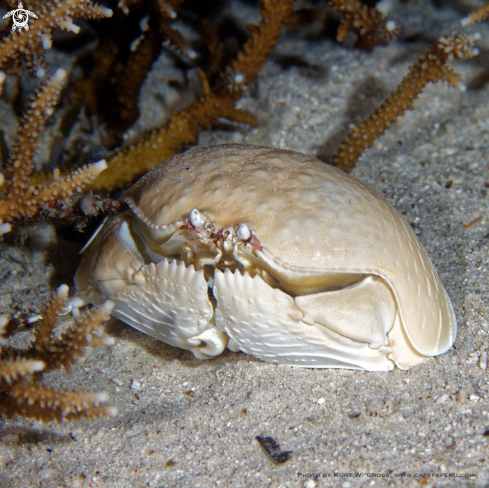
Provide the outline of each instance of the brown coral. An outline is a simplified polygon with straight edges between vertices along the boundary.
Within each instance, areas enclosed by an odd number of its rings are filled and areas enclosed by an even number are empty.
[[[455,58],[464,59],[472,57],[478,53],[477,49],[473,47],[473,43],[478,39],[478,35],[456,34],[450,37],[444,37],[439,40],[409,68],[409,72],[389,98],[366,119],[359,126],[352,126],[348,137],[343,141],[334,158],[334,165],[347,172],[351,172],[360,157],[366,149],[372,146],[376,139],[386,131],[401,116],[407,111],[414,108],[413,102],[420,94],[429,82],[434,83],[444,80],[456,88],[464,89],[459,75],[449,67],[448,62]]]
[[[66,390],[45,385],[42,381],[42,374],[62,366],[69,372],[77,357],[81,356],[85,347],[92,345],[111,344],[110,340],[97,337],[100,332],[100,324],[109,317],[113,304],[108,302],[100,307],[75,318],[75,325],[58,336],[53,333],[53,329],[59,325],[59,316],[66,312],[68,287],[64,284],[57,291],[54,297],[47,305],[37,328],[35,341],[28,349],[18,350],[7,347],[0,347],[0,414],[10,417],[21,415],[44,421],[85,418],[93,419],[97,417],[116,414],[117,410],[113,406],[107,405],[108,395],[104,393],[85,391]],[[5,316],[0,316],[0,344],[5,344],[7,336],[11,334],[12,330],[7,332],[8,320]]]
[[[377,45],[386,45],[398,35],[399,29],[397,22],[392,19],[386,18],[378,9],[369,7],[358,0],[329,0],[329,6],[334,10],[342,15],[342,20],[337,35],[337,41],[342,42],[349,33],[354,29],[358,32],[360,38],[356,45],[365,49],[371,49]]]
[[[29,179],[34,169],[33,158],[37,150],[38,141],[47,119],[52,113],[64,83],[66,72],[62,69],[58,69],[53,76],[46,81],[32,99],[26,112],[21,121],[16,140],[13,147],[11,160],[6,173],[7,179],[2,175],[0,182],[0,189],[3,185],[5,195],[0,200],[0,234],[10,231],[9,222],[19,218],[31,217],[41,210],[48,202],[55,200],[61,200],[76,192],[81,192],[84,185],[91,181],[102,171],[106,168],[105,160],[86,166],[62,177],[56,169],[50,183],[33,186],[29,184]]]
[[[482,21],[489,17],[489,2],[483,6],[471,13],[460,22],[463,27],[477,23]]]
[[[177,18],[178,7],[183,0],[152,0],[149,4],[139,1],[119,2],[119,6],[126,15],[122,16],[116,11],[116,17],[109,30],[95,27],[99,37],[99,42],[92,53],[80,62],[85,66],[86,76],[75,82],[73,98],[87,107],[90,115],[97,114],[115,134],[122,133],[136,121],[139,115],[138,100],[141,86],[153,64],[165,47],[191,58],[195,58],[195,53],[188,45],[179,31],[171,25]]]
[[[183,0],[154,0],[155,6],[144,30],[140,37],[132,43],[131,53],[120,76],[116,77],[116,83],[115,90],[117,91],[120,110],[121,127],[125,128],[131,125],[139,117],[138,104],[138,98],[141,85],[154,62],[160,53],[163,42],[177,51],[186,56],[194,57],[195,53],[190,49],[179,31],[173,28],[171,24],[177,17],[176,11]]]

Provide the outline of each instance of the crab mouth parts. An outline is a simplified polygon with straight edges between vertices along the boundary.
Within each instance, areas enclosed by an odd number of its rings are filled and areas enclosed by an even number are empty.
[[[214,227],[208,233],[185,223],[163,243],[154,248],[149,247],[147,237],[137,225],[130,227],[124,222],[118,235],[123,234],[125,247],[143,264],[158,263],[165,258],[184,263],[186,267],[192,266],[196,271],[202,269],[209,288],[213,289],[215,281],[215,270],[237,272],[243,275],[247,273],[252,277],[259,276],[270,286],[284,292],[293,297],[323,292],[336,291],[356,285],[369,275],[356,273],[314,273],[309,270],[293,269],[278,262],[261,247],[261,243],[254,234],[246,243],[230,236],[229,228],[216,231]]]

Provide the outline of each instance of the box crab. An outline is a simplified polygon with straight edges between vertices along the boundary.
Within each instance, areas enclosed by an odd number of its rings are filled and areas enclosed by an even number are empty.
[[[112,315],[165,343],[192,351],[197,358],[206,359],[220,355],[226,346],[233,351],[241,351],[267,361],[302,367],[363,369],[373,371],[393,370],[394,364],[405,370],[450,348],[456,337],[456,321],[451,303],[422,245],[398,212],[376,193],[345,173],[311,157],[285,150],[243,145],[226,145],[192,149],[167,161],[150,171],[121,197],[127,209],[105,221],[92,238],[75,278],[77,296],[71,301],[75,307],[111,299],[115,304]]]

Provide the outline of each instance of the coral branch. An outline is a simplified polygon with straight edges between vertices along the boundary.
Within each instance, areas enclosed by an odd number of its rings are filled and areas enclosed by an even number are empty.
[[[179,7],[183,0],[154,0],[158,8],[159,14],[160,31],[164,38],[166,38],[166,43],[174,48],[181,53],[192,58],[196,55],[193,51],[192,51],[184,40],[180,32],[172,27],[171,23],[176,20]]]
[[[131,44],[131,53],[122,74],[117,80],[116,89],[120,106],[120,118],[128,125],[132,124],[139,117],[138,104],[138,98],[141,85],[154,62],[158,57],[161,51],[162,42],[186,56],[194,57],[195,53],[191,50],[184,40],[180,32],[172,27],[171,23],[177,18],[177,10],[183,0],[154,0],[156,8],[151,19],[142,26],[143,34]]]
[[[83,352],[84,348],[90,345],[102,345],[112,343],[111,340],[93,336],[99,334],[102,322],[107,319],[113,306],[113,302],[107,302],[97,309],[89,311],[75,318],[75,324],[59,336],[53,334],[53,329],[59,325],[59,316],[67,311],[68,286],[64,285],[58,289],[56,294],[48,304],[40,320],[34,343],[26,350],[18,350],[10,348],[0,349],[0,413],[12,418],[15,414],[46,421],[68,419],[87,418],[91,419],[107,415],[114,415],[118,412],[114,407],[105,404],[108,400],[108,394],[86,391],[73,391],[50,387],[42,383],[42,374],[63,366],[69,373],[70,367]],[[6,335],[7,319],[3,315],[0,319],[0,339],[4,339]]]
[[[118,50],[117,41],[108,38],[105,42],[101,42],[97,48],[92,54],[90,62],[90,74],[85,78],[77,80],[73,83],[74,90],[72,95],[74,100],[85,105],[88,110],[89,115],[100,114],[101,108],[101,98],[100,93],[103,92],[108,79],[113,76],[113,71],[117,61]]]
[[[39,360],[19,359],[11,359],[0,363],[1,368],[0,371],[0,380],[9,384],[10,384],[14,381],[18,380],[22,377],[30,375],[34,373],[42,371],[46,366],[44,362]]]
[[[117,17],[116,27],[112,24],[110,33],[99,28],[100,42],[85,64],[89,70],[86,78],[76,81],[74,97],[89,109],[90,114],[96,114],[106,122],[109,129],[119,133],[123,132],[137,120],[139,115],[138,100],[141,86],[154,62],[159,57],[164,45],[190,58],[195,58],[195,53],[184,40],[180,32],[171,25],[177,18],[178,7],[183,0],[153,0],[149,6],[150,10],[140,2],[128,1],[119,3],[119,7],[127,14],[131,5],[131,16],[125,18]],[[144,15],[138,26],[139,35],[132,39],[134,19]]]
[[[242,85],[249,84],[255,80],[261,67],[268,59],[280,37],[282,30],[287,24],[290,17],[293,11],[293,0],[264,0],[261,6],[261,12],[262,18],[258,26],[252,25],[248,26],[251,36],[238,54],[237,58],[227,69],[221,80],[217,85],[214,90],[217,94],[225,93],[240,92],[238,99],[241,95]]]
[[[219,38],[215,30],[210,22],[206,20],[202,20],[201,27],[202,33],[206,42],[206,47],[209,53],[209,58],[206,69],[206,74],[209,80],[214,80],[221,71],[225,68],[224,59],[224,54],[225,46]]]
[[[84,418],[91,419],[117,414],[117,409],[110,405],[103,405],[108,401],[109,395],[104,393],[85,391],[70,391],[58,389],[41,384],[17,384],[9,390],[8,398],[10,403],[3,401],[7,397],[0,394],[0,413],[12,418],[15,414],[38,419],[46,422],[55,420],[59,423],[62,419],[69,420]]]
[[[118,95],[118,99],[120,106],[120,118],[125,122],[132,124],[139,117],[138,98],[141,85],[146,77],[148,72],[160,53],[161,39],[149,29],[140,39],[136,48],[131,54],[116,88]]]
[[[461,21],[461,26],[463,27],[477,23],[482,21],[486,19],[489,15],[489,3],[471,13]]]
[[[8,199],[18,197],[26,192],[29,178],[34,169],[33,159],[38,149],[38,142],[47,120],[52,114],[60,93],[63,87],[67,72],[63,69],[58,69],[52,77],[44,83],[32,99],[26,112],[20,121],[16,139],[11,152],[11,160],[10,167],[6,173],[7,181],[5,185]]]
[[[174,115],[162,128],[152,131],[138,143],[117,153],[110,161],[107,170],[87,187],[95,192],[104,189],[111,191],[116,188],[124,187],[156,165],[176,154],[184,144],[195,144],[197,140],[197,134],[202,130],[211,127],[221,117],[255,126],[256,122],[253,117],[239,110],[234,108],[235,102],[234,98],[223,98],[210,93]]]
[[[366,148],[371,147],[376,139],[381,135],[401,116],[408,110],[412,110],[414,101],[428,84],[444,80],[455,87],[464,90],[464,86],[461,82],[460,76],[451,69],[447,63],[453,59],[466,59],[478,55],[478,49],[473,46],[474,41],[479,40],[479,35],[456,34],[448,38],[441,38],[409,68],[409,73],[402,81],[395,92],[363,122],[357,126],[352,126],[348,137],[343,141],[334,158],[334,165],[347,172],[352,170]]]
[[[59,177],[59,173],[56,169],[51,183],[34,186],[29,185],[29,180],[34,169],[33,158],[37,150],[38,141],[47,119],[52,114],[66,76],[65,70],[59,68],[52,77],[46,81],[31,101],[25,115],[21,121],[16,140],[13,146],[11,161],[7,170],[7,182],[2,174],[0,181],[0,187],[5,186],[5,196],[0,199],[0,234],[7,232],[11,229],[5,222],[24,217],[31,217],[38,213],[48,202],[63,199],[76,192],[81,192],[83,187],[97,177],[107,166],[104,160],[94,164],[88,165],[63,177]]]
[[[66,313],[68,288],[65,284],[58,288],[55,298],[47,306],[39,325],[35,340],[30,351],[22,356],[29,358],[35,358],[43,361],[46,366],[45,372],[57,369],[62,365],[69,374],[71,366],[75,362],[77,357],[82,356],[84,348],[90,345],[95,332],[100,332],[100,324],[107,319],[114,305],[113,302],[108,301],[98,308],[86,312],[79,317],[75,317],[76,328],[70,328],[59,337],[55,337],[52,333],[53,324],[57,322],[58,316]]]
[[[98,162],[85,166],[61,178],[58,171],[54,172],[53,180],[50,184],[27,187],[24,193],[15,195],[11,198],[6,197],[0,200],[0,224],[7,220],[11,221],[23,217],[32,217],[42,210],[42,208],[51,201],[64,199],[74,193],[79,192],[99,175],[107,166],[105,159]]]
[[[396,21],[385,17],[380,11],[375,8],[371,8],[363,4],[358,0],[329,0],[329,6],[342,15],[343,18],[338,31],[337,38],[339,42],[343,41],[348,34],[354,29],[357,31],[361,39],[360,46],[367,49],[371,49],[376,45],[386,45],[399,34],[399,27]]]

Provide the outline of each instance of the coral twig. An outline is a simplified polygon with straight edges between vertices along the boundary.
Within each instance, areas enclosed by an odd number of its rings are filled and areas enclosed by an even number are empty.
[[[329,0],[329,6],[343,16],[337,35],[337,41],[342,42],[349,33],[354,29],[357,31],[360,37],[360,47],[367,49],[371,49],[376,45],[386,45],[398,35],[399,31],[399,26],[395,20],[387,18],[376,8],[371,8],[363,4],[358,0]]]
[[[139,116],[138,103],[139,90],[151,67],[160,54],[163,43],[184,55],[192,58],[196,55],[189,47],[178,30],[172,27],[172,23],[177,17],[177,10],[183,0],[154,0],[155,6],[152,16],[146,23],[142,23],[143,32],[139,38],[131,43],[131,52],[121,75],[115,78],[115,88],[118,94],[118,100],[120,107],[120,118],[119,125],[125,128],[135,122]]]
[[[33,158],[37,150],[38,140],[48,118],[52,114],[66,76],[65,70],[59,68],[52,77],[46,81],[31,101],[25,115],[21,121],[16,140],[13,146],[11,161],[6,173],[7,179],[2,175],[0,179],[0,187],[4,187],[5,195],[0,200],[0,233],[4,233],[10,230],[10,226],[4,223],[18,218],[31,217],[40,211],[42,207],[51,201],[63,199],[76,192],[81,192],[84,185],[91,181],[102,171],[106,168],[106,164],[103,160],[79,169],[63,177],[56,169],[50,183],[33,186],[29,185],[29,179],[34,169]]]
[[[100,324],[107,319],[114,303],[109,302],[93,310],[87,312],[79,317],[75,317],[76,327],[56,337],[51,333],[53,326],[57,322],[59,315],[66,314],[68,286],[62,285],[51,302],[47,304],[46,308],[37,331],[36,338],[30,351],[24,354],[25,357],[42,360],[45,364],[45,373],[63,366],[68,373],[71,371],[71,365],[75,362],[77,357],[82,356],[84,348],[90,345],[93,340],[93,333],[98,331]]]
[[[117,408],[105,404],[110,397],[105,392],[75,391],[50,387],[43,384],[29,384],[29,387],[19,383],[9,389],[8,397],[0,396],[0,412],[9,417],[15,414],[37,419],[46,422],[50,421],[73,420],[82,418],[93,419],[117,414]],[[1,405],[3,398],[7,398],[11,401],[10,405]]]
[[[213,80],[217,77],[219,73],[225,69],[224,53],[225,49],[224,43],[220,40],[216,31],[212,25],[208,20],[203,20],[201,24],[201,30],[205,40],[209,56],[205,72],[208,79]]]
[[[48,81],[43,83],[30,102],[28,108],[19,122],[19,128],[16,139],[11,151],[11,160],[10,167],[5,174],[7,180],[5,187],[8,199],[25,193],[28,186],[29,178],[34,169],[34,164],[33,159],[38,149],[38,144],[39,138],[48,118],[53,114],[53,109],[56,104],[65,81],[66,75],[66,71],[62,69],[58,69],[54,75]]]
[[[235,100],[230,98],[225,98],[209,93],[172,116],[170,120],[160,128],[149,133],[136,144],[120,151],[112,158],[106,170],[107,174],[104,178],[99,177],[88,186],[92,191],[109,190],[124,187],[156,165],[176,154],[184,144],[196,144],[199,131],[211,127],[221,117],[255,126],[256,122],[254,118],[244,112],[234,108]]]
[[[45,367],[45,363],[39,360],[21,359],[10,359],[0,363],[0,375],[2,382],[10,384],[34,373],[42,371]]]
[[[185,55],[192,58],[196,55],[189,47],[183,38],[182,34],[176,29],[171,26],[171,23],[176,20],[179,7],[183,0],[154,0],[157,6],[159,13],[160,31],[166,39],[166,43]]]
[[[428,84],[444,80],[454,87],[464,90],[464,86],[461,82],[460,76],[448,66],[448,61],[455,59],[466,59],[477,55],[479,50],[472,45],[480,36],[476,34],[472,35],[456,34],[448,38],[444,37],[439,40],[409,68],[409,72],[389,98],[365,120],[359,126],[352,126],[348,137],[343,141],[334,158],[334,165],[347,172],[351,172],[358,160],[366,149],[372,146],[375,140],[381,135],[401,116],[408,110],[412,110],[414,101]]]
[[[249,84],[255,80],[263,64],[267,61],[280,37],[284,26],[286,26],[293,12],[293,1],[289,0],[264,0],[261,5],[261,12],[262,18],[258,26],[253,25],[249,25],[250,37],[239,53],[236,60],[228,67],[221,80],[216,86],[214,90],[216,94],[236,92],[237,100],[241,95],[242,85]]]
[[[46,307],[45,312],[41,318],[34,343],[27,350],[18,350],[11,348],[0,348],[0,413],[10,418],[16,414],[45,421],[84,418],[95,418],[108,415],[114,415],[118,412],[114,407],[106,404],[109,396],[105,393],[65,390],[48,386],[42,383],[42,374],[63,366],[68,372],[78,356],[82,355],[84,348],[92,344],[111,344],[111,339],[99,340],[93,335],[100,332],[101,323],[107,319],[113,306],[113,302],[107,302],[95,311],[90,311],[75,319],[75,327],[70,328],[58,337],[54,335],[53,329],[58,326],[59,316],[66,311],[68,287],[64,285],[57,290],[56,294]],[[7,317],[1,316],[0,338],[5,345]]]
[[[461,26],[463,27],[477,23],[482,21],[486,19],[489,15],[489,2],[483,6],[471,13],[461,21]]]

